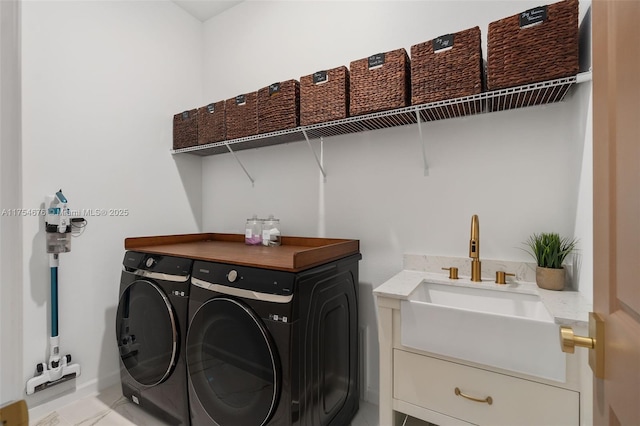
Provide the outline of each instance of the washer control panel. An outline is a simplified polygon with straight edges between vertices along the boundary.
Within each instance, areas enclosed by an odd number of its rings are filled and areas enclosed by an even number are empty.
[[[139,270],[152,272],[174,276],[185,277],[190,276],[193,260],[175,257],[126,251],[123,262],[124,267],[129,270]]]

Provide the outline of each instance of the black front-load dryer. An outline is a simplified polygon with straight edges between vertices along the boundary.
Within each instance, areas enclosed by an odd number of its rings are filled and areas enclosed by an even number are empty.
[[[120,357],[120,369],[123,395],[148,412],[173,425],[190,425],[185,356],[185,345],[192,260],[168,256],[154,255],[128,251],[124,257],[116,322],[116,334]]]
[[[358,260],[362,257],[358,254],[298,273],[219,263],[196,261],[193,269],[189,308],[189,329],[187,339],[187,359],[191,420],[194,425],[235,426],[289,425],[340,426],[348,425],[358,409],[358,311],[357,306]]]

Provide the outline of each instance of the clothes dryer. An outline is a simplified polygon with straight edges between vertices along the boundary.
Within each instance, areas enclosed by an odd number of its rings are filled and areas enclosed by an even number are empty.
[[[194,265],[189,306],[190,323],[187,339],[187,357],[189,392],[192,423],[196,425],[237,426],[287,425],[342,426],[350,423],[359,406],[358,355],[358,265],[361,255],[357,254],[298,273],[221,263],[196,261]]]

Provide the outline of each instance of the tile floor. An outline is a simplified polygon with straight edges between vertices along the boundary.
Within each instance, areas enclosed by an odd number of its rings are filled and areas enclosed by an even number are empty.
[[[165,425],[162,421],[148,414],[130,401],[122,396],[121,389],[118,385],[107,389],[96,395],[83,398],[60,408],[40,418],[30,420],[30,426],[129,426],[133,425],[144,426],[160,426]],[[380,426],[378,420],[378,406],[361,401],[359,411],[350,426]],[[411,418],[404,426],[421,426],[427,424]]]

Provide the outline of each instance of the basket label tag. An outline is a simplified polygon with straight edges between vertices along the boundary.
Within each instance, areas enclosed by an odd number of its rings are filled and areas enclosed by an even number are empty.
[[[246,103],[246,95],[242,94],[244,95],[240,95],[236,96],[235,101],[236,105],[245,105]]]
[[[275,94],[279,92],[280,92],[280,83],[274,83],[269,86],[269,95]]]
[[[207,110],[210,114],[211,113],[215,112],[215,105],[212,103],[207,105]]]
[[[313,83],[316,84],[326,83],[328,80],[328,72],[326,71],[318,71],[313,74]]]
[[[432,44],[434,53],[449,50],[453,47],[454,43],[454,34],[447,34],[433,39]]]
[[[541,6],[522,12],[519,17],[519,24],[521,28],[529,27],[546,21],[547,17],[547,6]]]
[[[185,120],[189,118],[189,111],[184,111],[182,114],[182,119]]]
[[[385,53],[380,53],[370,56],[368,59],[368,68],[369,70],[381,67],[385,62]]]

